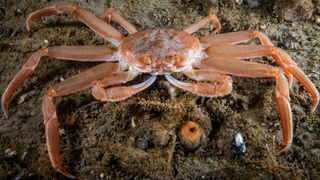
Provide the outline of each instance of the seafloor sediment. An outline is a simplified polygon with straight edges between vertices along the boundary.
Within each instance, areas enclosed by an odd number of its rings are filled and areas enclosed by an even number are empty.
[[[274,155],[274,148],[281,144],[282,137],[275,99],[275,81],[271,79],[260,79],[233,77],[234,89],[229,96],[214,98],[204,98],[185,92],[169,92],[167,87],[163,83],[164,78],[159,78],[153,86],[129,99],[119,102],[98,102],[91,95],[90,89],[57,99],[56,104],[60,121],[61,150],[64,167],[82,179],[141,178],[163,179],[210,178],[246,179],[297,178],[320,179],[320,116],[319,107],[314,114],[309,112],[312,102],[310,96],[300,84],[295,81],[290,93],[294,127],[294,138],[292,147],[286,152],[280,155]],[[43,58],[33,74],[15,94],[10,105],[10,116],[7,120],[0,113],[0,179],[63,178],[53,170],[46,149],[41,107],[41,100],[49,87],[98,63],[68,62],[55,59]],[[48,0],[30,1],[0,0],[1,39],[0,44],[0,89],[1,95],[8,84],[33,52],[45,47],[63,45],[105,45],[111,47],[110,43],[99,37],[69,14],[44,18],[33,23],[32,33],[27,33],[25,27],[25,19],[31,12],[56,3]],[[258,30],[267,34],[275,45],[287,51],[298,65],[320,90],[320,13],[315,11],[309,19],[291,22],[283,20],[281,13],[275,14],[273,2],[259,1],[257,5],[248,1],[220,1],[217,16],[221,19],[222,28],[221,33],[244,30]],[[127,1],[123,0],[93,1],[85,1],[75,0],[77,4],[88,9],[99,17],[103,18],[103,10],[111,6],[140,31],[153,28],[173,28],[179,30],[205,17],[211,1],[195,0],[151,0]],[[194,121],[201,125],[204,135],[198,148],[189,151],[181,142],[179,135],[181,126],[188,121]],[[234,148],[234,138],[237,133],[242,133],[246,146],[246,153],[240,156]],[[209,35],[214,30],[210,24],[195,33],[197,37]],[[253,61],[278,66],[271,58],[261,58]],[[130,84],[139,83],[149,75],[141,75]],[[176,78],[187,81],[186,77],[177,72]],[[127,36],[126,31],[117,24],[112,24]],[[73,116],[76,122],[70,125],[69,121]]]

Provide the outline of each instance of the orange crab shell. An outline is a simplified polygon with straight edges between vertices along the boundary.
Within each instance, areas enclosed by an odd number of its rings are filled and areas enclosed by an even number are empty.
[[[200,43],[198,39],[182,31],[180,32],[173,29],[159,29],[155,30],[148,30],[132,34],[122,40],[119,47],[119,52],[121,57],[130,67],[134,67],[139,71],[149,73],[155,75],[169,74],[173,72],[179,72],[189,67],[192,63],[201,58],[203,54]]]

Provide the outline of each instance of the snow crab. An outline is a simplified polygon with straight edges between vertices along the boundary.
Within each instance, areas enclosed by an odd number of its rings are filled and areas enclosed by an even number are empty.
[[[201,20],[180,31],[172,29],[157,29],[138,32],[137,29],[112,9],[107,9],[105,13],[106,17],[105,21],[98,18],[88,11],[74,4],[62,4],[41,9],[29,15],[27,19],[27,27],[28,31],[33,20],[38,19],[44,16],[54,15],[66,12],[70,12],[91,29],[114,45],[119,50],[114,50],[104,46],[64,46],[50,47],[34,52],[7,87],[2,97],[2,108],[6,117],[8,117],[8,109],[10,100],[14,93],[30,75],[35,69],[41,58],[45,56],[65,60],[98,62],[102,63],[57,84],[50,88],[43,98],[42,106],[45,128],[46,141],[49,155],[53,168],[67,177],[77,178],[63,168],[60,156],[58,128],[58,119],[54,103],[54,99],[77,92],[91,87],[93,96],[97,99],[103,101],[118,101],[123,100],[151,86],[158,76],[164,75],[167,80],[175,86],[184,90],[200,96],[211,97],[224,96],[232,92],[232,79],[229,75],[256,78],[273,78],[276,82],[276,103],[278,107],[283,137],[283,142],[278,151],[282,152],[289,148],[292,142],[293,135],[292,116],[290,105],[289,89],[294,76],[313,97],[312,111],[316,109],[319,99],[319,93],[313,84],[308,78],[297,66],[290,56],[283,50],[274,46],[268,37],[259,31],[244,31],[210,35],[199,39],[191,35],[200,28],[211,22],[215,27],[215,32],[219,31],[221,27],[218,19],[211,10],[208,15]],[[250,58],[262,57],[270,55],[283,71],[273,66],[242,60]],[[115,86],[132,80],[141,73],[147,73],[151,75],[148,79],[139,84],[128,86]],[[190,78],[200,82],[194,83],[179,81],[171,75],[176,72],[180,72]],[[111,18],[130,33],[125,38],[120,32],[110,25]],[[262,45],[245,45],[239,44],[253,39],[259,39]]]

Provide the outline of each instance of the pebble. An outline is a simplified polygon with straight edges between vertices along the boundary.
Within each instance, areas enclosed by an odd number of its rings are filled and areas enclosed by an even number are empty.
[[[138,139],[137,139],[135,143],[137,148],[144,150],[148,148],[148,144],[147,140],[140,138]]]
[[[103,173],[102,174],[101,172],[100,177],[102,180],[105,176],[105,174]]]
[[[8,26],[4,26],[2,29],[2,33],[4,36],[5,37],[9,37],[13,32],[13,28],[12,28]]]
[[[240,133],[237,133],[235,137],[235,149],[237,153],[237,154],[242,155],[244,155],[246,151],[246,147],[242,136]]]
[[[316,23],[319,24],[320,24],[320,16],[317,16],[315,20]]]

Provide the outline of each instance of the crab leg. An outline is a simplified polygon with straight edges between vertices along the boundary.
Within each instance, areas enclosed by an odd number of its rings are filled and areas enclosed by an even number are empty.
[[[122,84],[130,81],[134,79],[138,74],[138,72],[135,72],[128,71],[124,72],[120,72],[114,73],[100,80],[94,82],[93,85],[94,86],[105,87],[114,85],[118,84]]]
[[[315,110],[319,102],[319,93],[312,82],[309,79],[297,66],[296,64],[287,53],[280,49],[272,46],[258,45],[227,45],[225,46],[219,46],[211,47],[205,50],[205,53],[209,56],[214,56],[215,58],[209,58],[201,61],[208,63],[211,68],[215,68],[215,64],[221,61],[214,61],[214,59],[218,58],[223,59],[240,59],[260,57],[267,56],[271,56],[277,62],[287,75],[289,73],[293,75],[306,89],[310,93],[313,98],[312,111],[316,111]],[[225,66],[228,64],[224,60],[225,65],[220,64],[218,65]],[[231,67],[236,68],[234,65]],[[293,81],[289,81],[289,85],[290,83]],[[211,63],[210,59],[213,60]]]
[[[111,22],[111,18],[112,18],[124,28],[131,34],[138,32],[136,28],[121,16],[114,10],[111,8],[109,8],[105,10],[106,20],[106,21],[109,25]]]
[[[45,130],[48,152],[53,168],[57,171],[70,178],[75,179],[76,177],[72,175],[63,168],[61,162],[59,143],[59,139],[58,130],[59,126],[58,124],[58,120],[55,107],[53,102],[54,98],[62,96],[71,94],[84,89],[88,87],[95,81],[103,78],[113,73],[120,71],[120,65],[117,63],[104,63],[93,67],[81,73],[63,81],[55,85],[48,91],[47,95],[44,96],[42,104],[42,109],[44,118]]]
[[[207,36],[200,38],[200,41],[203,47],[205,48],[213,46],[229,45],[233,45],[249,41],[250,40],[257,38],[259,39],[262,45],[273,46],[274,46],[270,39],[264,34],[262,32],[256,31],[240,31],[238,32],[233,32],[221,34],[215,34]],[[286,69],[284,64],[280,61],[277,61],[278,65],[283,69],[288,79],[289,85],[291,88],[293,78],[291,73]]]
[[[289,65],[286,65],[284,61],[288,64],[295,64],[291,57],[286,54],[285,52],[281,51],[284,58],[279,58],[272,54],[276,54],[276,51],[279,51],[279,49],[272,46],[258,45],[220,45],[222,46],[217,46],[206,48],[205,52],[208,56],[212,56],[223,57],[223,59],[228,58],[234,58],[238,59],[253,58],[266,56],[271,55],[278,65],[282,68],[286,75],[288,79],[289,86],[293,85],[292,84],[293,79],[292,75],[288,69],[286,67]],[[231,52],[229,53],[225,54],[227,53],[225,52]]]
[[[283,136],[283,142],[281,146],[278,151],[282,152],[289,148],[292,143],[293,134],[292,117],[291,109],[290,104],[289,89],[288,84],[284,75],[277,69],[271,66],[257,63],[240,60],[234,59],[218,59],[212,57],[205,59],[201,62],[203,68],[208,68],[225,73],[237,76],[252,77],[271,77],[276,79],[276,102],[279,110],[279,114],[280,120]],[[229,65],[232,64],[232,66]]]
[[[223,83],[227,80],[225,79],[229,79],[230,77],[224,74],[218,73],[211,70],[201,69],[192,69],[190,70],[184,71],[184,74],[190,78],[195,80],[198,81],[211,81],[216,82]]]
[[[40,18],[44,16],[54,15],[63,13],[66,11],[71,11],[80,21],[88,26],[88,27],[101,36],[106,39],[113,43],[114,45],[118,46],[118,45],[122,38],[122,34],[117,30],[102,20],[98,18],[88,11],[74,4],[64,4],[60,5],[56,5],[49,7],[44,8],[32,13],[28,16],[27,23],[27,29],[29,32],[30,28],[31,22],[36,19]]]
[[[228,76],[226,76],[226,77],[223,81],[215,83],[190,83],[182,82],[174,78],[170,75],[166,74],[165,76],[168,81],[175,86],[182,89],[190,92],[197,95],[201,96],[210,97],[223,96],[227,94],[231,93],[232,89],[232,81],[230,77]]]
[[[92,95],[97,99],[103,101],[111,101],[111,102],[123,100],[128,98],[137,93],[142,91],[152,85],[155,80],[156,80],[156,76],[152,76],[144,82],[142,82],[142,83],[130,86],[123,86],[115,87],[104,89],[102,85],[97,84],[93,86],[92,91]]]
[[[8,111],[9,101],[14,92],[20,87],[21,87],[24,81],[29,77],[36,67],[42,57],[45,56],[67,60],[88,61],[104,61],[108,60],[113,56],[114,52],[113,50],[108,48],[104,46],[82,46],[78,47],[74,46],[61,46],[59,47],[50,47],[33,53],[26,63],[24,65],[22,69],[18,72],[14,78],[10,83],[2,96],[2,109],[6,117],[8,117]]]
[[[264,45],[274,46],[273,44],[268,37],[264,34],[258,31],[239,31],[237,32],[232,32],[220,34],[214,34],[203,37],[202,37],[199,39],[202,45],[206,47],[216,46],[221,45],[232,45],[241,43],[246,42],[253,39],[258,38],[263,46]]]
[[[214,33],[215,32],[219,32],[221,28],[221,24],[220,24],[219,20],[215,14],[214,16],[215,7],[211,7],[209,10],[208,16],[184,29],[183,31],[189,34],[191,34],[195,32],[199,29],[206,25],[207,23],[211,22],[215,27]]]

